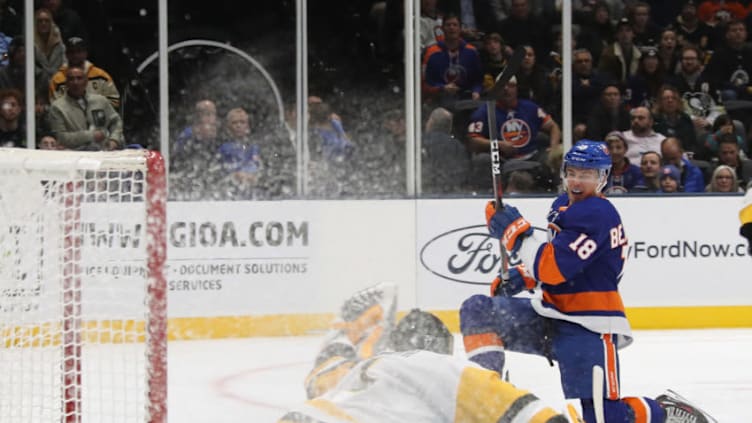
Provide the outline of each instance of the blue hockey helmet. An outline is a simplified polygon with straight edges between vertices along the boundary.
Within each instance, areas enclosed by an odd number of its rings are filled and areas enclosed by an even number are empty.
[[[562,178],[566,188],[566,171],[567,167],[591,169],[595,169],[599,171],[599,183],[596,191],[600,192],[607,182],[608,176],[612,166],[612,161],[608,149],[607,144],[601,141],[584,139],[577,142],[564,156],[562,164]]]

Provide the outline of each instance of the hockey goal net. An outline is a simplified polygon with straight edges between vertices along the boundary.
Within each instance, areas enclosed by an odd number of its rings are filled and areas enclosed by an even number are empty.
[[[166,422],[166,295],[163,268],[166,253],[165,230],[165,187],[164,164],[159,153],[142,150],[109,152],[35,151],[20,149],[0,149],[0,355],[0,422]]]

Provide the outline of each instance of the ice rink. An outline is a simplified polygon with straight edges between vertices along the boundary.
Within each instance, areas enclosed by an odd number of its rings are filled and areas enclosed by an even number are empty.
[[[206,341],[182,341],[169,343],[169,421],[174,423],[204,422],[273,422],[284,413],[288,406],[304,400],[303,379],[310,368],[321,338],[309,337],[254,338]],[[622,377],[622,395],[656,396],[669,387],[688,398],[723,423],[752,422],[752,329],[726,329],[717,330],[635,331],[635,343],[621,351]],[[527,388],[555,405],[563,405],[556,369],[550,367],[544,358],[508,353],[507,364],[511,381],[520,387]],[[455,342],[456,354],[464,354],[461,341]]]

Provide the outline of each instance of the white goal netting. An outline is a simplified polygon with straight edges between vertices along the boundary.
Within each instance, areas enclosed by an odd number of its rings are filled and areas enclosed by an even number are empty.
[[[145,151],[126,151],[102,153],[32,151],[17,149],[0,149],[0,344],[0,422],[166,422],[166,304],[163,269],[165,254],[164,227],[165,196],[164,165],[158,153]]]

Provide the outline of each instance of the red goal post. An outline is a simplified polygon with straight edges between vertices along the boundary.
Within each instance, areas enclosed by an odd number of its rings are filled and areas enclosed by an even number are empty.
[[[146,150],[127,150],[110,152],[40,151],[2,148],[0,152],[0,357],[0,422],[54,421],[65,422],[166,422],[167,380],[167,305],[164,269],[166,254],[166,189],[164,161],[159,153]]]

